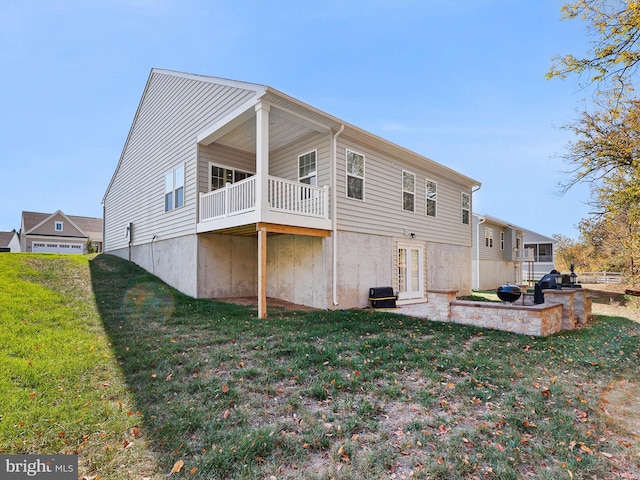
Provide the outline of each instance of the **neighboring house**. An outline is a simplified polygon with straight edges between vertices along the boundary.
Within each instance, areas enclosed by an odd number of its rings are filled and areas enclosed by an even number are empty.
[[[474,290],[483,290],[494,289],[501,285],[508,284],[516,285],[527,284],[531,285],[554,268],[553,253],[553,239],[544,236],[525,229],[514,224],[488,215],[481,215],[473,213],[473,250],[472,283]]]
[[[266,316],[266,296],[323,309],[365,307],[371,287],[392,286],[402,300],[423,300],[428,289],[457,289],[462,295],[471,293],[471,227],[472,193],[479,182],[334,117],[270,87],[212,77],[152,69],[114,174],[104,196],[105,251],[131,260],[190,296],[208,298],[258,296],[258,316]]]
[[[527,232],[524,242],[525,249],[530,249],[533,257],[533,261],[523,263],[523,274],[525,280],[535,281],[539,280],[546,274],[555,269],[554,252],[554,245],[555,241],[551,238],[545,236],[534,232]]]
[[[497,218],[486,215],[480,215],[473,213],[473,249],[472,282],[474,290],[483,290],[494,289],[504,284],[520,285],[526,279],[523,275],[522,265],[530,252],[523,250],[523,239],[527,232],[521,227]]]
[[[0,232],[0,252],[20,252],[20,242],[18,233],[14,230],[7,232]]]
[[[21,223],[20,250],[26,252],[70,253],[81,254],[86,252],[86,243],[90,239],[98,253],[102,251],[103,237],[103,223],[101,218],[67,215],[59,210],[53,214],[23,211]]]

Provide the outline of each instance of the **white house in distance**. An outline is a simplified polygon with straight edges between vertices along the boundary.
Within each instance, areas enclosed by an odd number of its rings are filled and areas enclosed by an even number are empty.
[[[267,86],[207,76],[152,69],[115,171],[104,196],[105,252],[131,260],[188,295],[205,298],[257,296],[259,317],[266,316],[266,298],[271,297],[322,309],[365,307],[371,287],[392,286],[402,300],[421,301],[429,289],[456,289],[462,295],[471,293],[472,195],[479,182],[420,155],[385,140]]]
[[[509,284],[514,285],[531,284],[553,269],[553,240],[507,221],[487,215],[481,215],[473,213],[473,247],[472,284],[474,290],[485,290],[494,289],[501,285]]]
[[[523,263],[523,269],[524,279],[538,280],[555,268],[554,252],[555,242],[552,238],[533,232],[527,232],[524,242],[524,249],[531,249],[534,260]]]
[[[20,252],[81,254],[86,253],[86,244],[88,240],[92,240],[97,252],[102,252],[103,234],[103,224],[101,218],[68,215],[59,210],[52,214],[47,213],[23,211],[21,217]]]
[[[20,245],[19,236],[15,229],[9,232],[0,232],[0,252],[20,252]]]

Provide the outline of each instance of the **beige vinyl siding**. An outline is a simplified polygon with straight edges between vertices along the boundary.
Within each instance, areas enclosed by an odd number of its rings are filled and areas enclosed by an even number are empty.
[[[339,138],[337,152],[337,170],[336,175],[337,187],[338,229],[398,237],[407,237],[409,233],[415,233],[416,240],[466,246],[472,246],[471,225],[462,225],[461,214],[461,191],[471,195],[471,187],[457,183],[425,162],[419,163],[370,148],[354,139],[344,136]],[[346,198],[346,148],[365,155],[364,201]],[[402,170],[416,174],[415,212],[407,212],[402,209]],[[425,182],[427,178],[438,183],[437,217],[430,217],[425,214]]]
[[[59,214],[47,219],[43,224],[29,231],[28,235],[47,235],[57,237],[77,237],[86,238],[86,235],[75,227],[71,221],[66,217]],[[55,231],[55,222],[62,222],[63,226],[63,231]]]
[[[210,176],[211,174],[209,166],[211,164],[219,165],[236,169],[255,174],[256,170],[255,159],[255,154],[251,152],[247,152],[235,149],[214,143],[208,146],[199,146],[199,164],[198,191],[205,193],[210,191]]]
[[[504,252],[500,247],[500,232],[505,232],[504,227],[486,220],[485,222],[479,225],[479,242],[480,260],[487,260],[500,261],[504,260]],[[493,248],[486,246],[485,237],[487,227],[493,230]],[[475,228],[474,233],[475,235]]]
[[[330,170],[331,166],[330,153],[330,136],[314,132],[295,143],[285,146],[276,151],[270,153],[269,163],[270,165],[270,174],[274,176],[294,181],[298,181],[298,157],[313,150],[317,152],[316,158],[317,178],[317,186],[330,185]]]
[[[105,198],[105,247],[109,250],[127,247],[126,226],[131,221],[134,225],[134,244],[147,243],[156,234],[160,240],[195,233],[197,219],[196,156],[197,152],[196,139],[197,134],[244,103],[252,100],[257,94],[253,91],[163,72],[152,72],[124,149],[122,157]],[[185,205],[168,212],[164,212],[164,175],[180,164],[185,164]]]

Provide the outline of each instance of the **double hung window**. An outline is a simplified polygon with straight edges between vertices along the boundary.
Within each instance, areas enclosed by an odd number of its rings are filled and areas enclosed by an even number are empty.
[[[364,179],[365,159],[364,155],[359,154],[349,150],[346,150],[346,183],[347,197],[360,200],[364,200]]]
[[[315,150],[299,156],[298,158],[299,178],[299,182],[310,185],[315,186],[317,185],[316,151]]]
[[[461,218],[462,224],[469,225],[470,221],[470,201],[471,201],[469,193],[461,193]]]
[[[406,171],[402,171],[402,192],[403,196],[402,205],[403,210],[413,212],[415,211],[415,183],[416,175]]]
[[[485,227],[485,246],[491,248],[493,248],[494,235],[494,231],[493,228],[487,227]]]
[[[436,217],[437,205],[437,182],[426,179],[425,194],[426,200],[425,213],[427,216]]]
[[[165,211],[170,211],[180,207],[184,206],[184,165],[182,164],[173,169],[173,170],[165,175]]]

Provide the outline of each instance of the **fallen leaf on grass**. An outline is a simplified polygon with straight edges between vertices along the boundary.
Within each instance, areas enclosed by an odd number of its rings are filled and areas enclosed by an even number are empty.
[[[184,461],[180,460],[176,462],[172,468],[169,475],[170,475],[174,473],[179,473],[183,467],[184,465]]]
[[[223,386],[222,387],[222,392],[226,394],[228,391],[228,387],[229,386],[225,385]]]

